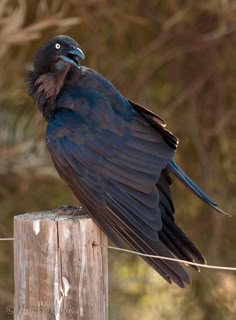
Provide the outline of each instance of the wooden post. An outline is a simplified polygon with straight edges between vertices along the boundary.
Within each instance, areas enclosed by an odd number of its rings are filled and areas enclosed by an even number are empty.
[[[108,320],[108,260],[107,249],[92,245],[95,243],[107,246],[107,237],[88,216],[59,216],[52,212],[40,212],[15,216],[14,222],[14,260],[15,294],[15,320],[66,320]]]

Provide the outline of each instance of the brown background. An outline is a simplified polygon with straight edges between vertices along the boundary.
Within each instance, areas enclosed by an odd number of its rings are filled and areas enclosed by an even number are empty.
[[[235,246],[236,242],[235,193],[236,173],[235,169],[236,61],[236,2],[228,0],[190,1],[164,0],[134,0],[124,1],[88,0],[84,1],[8,0],[0,2],[0,201],[1,208],[0,221],[0,237],[11,236],[13,216],[19,213],[50,209],[62,204],[78,204],[68,188],[58,177],[47,154],[44,141],[45,123],[26,93],[24,74],[31,65],[33,54],[40,44],[53,35],[64,33],[74,37],[80,44],[86,55],[85,64],[101,73],[111,80],[125,96],[147,106],[165,119],[169,127],[180,139],[180,145],[175,159],[195,181],[214,198],[221,207],[234,215],[230,220],[212,211],[189,193],[183,186],[176,182],[173,190],[179,223],[200,248],[211,264],[236,265]],[[167,284],[138,257],[110,251],[110,320],[199,319],[215,320],[236,318],[236,278],[233,272],[203,271],[199,274],[192,272],[193,285],[184,290]],[[6,307],[13,302],[13,267],[12,242],[0,242],[0,319],[12,319],[12,315],[6,313]]]

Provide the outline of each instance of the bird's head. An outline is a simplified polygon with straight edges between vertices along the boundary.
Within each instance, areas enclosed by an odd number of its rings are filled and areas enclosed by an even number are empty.
[[[63,87],[67,78],[67,75],[72,68],[75,71],[79,71],[80,67],[80,59],[84,59],[86,57],[76,41],[69,37],[64,35],[60,35],[51,39],[42,45],[37,51],[34,58],[33,70],[28,72],[26,77],[26,81],[28,84],[28,93],[34,100],[45,117],[48,118],[53,114],[53,104],[60,91]]]
[[[83,52],[80,48],[78,43],[70,37],[64,35],[60,35],[51,39],[41,46],[37,51],[35,55],[34,62],[34,70],[40,73],[44,73],[52,71],[53,72],[61,72],[65,69],[69,69],[70,67],[74,66],[78,68],[80,67],[80,60],[86,58]]]

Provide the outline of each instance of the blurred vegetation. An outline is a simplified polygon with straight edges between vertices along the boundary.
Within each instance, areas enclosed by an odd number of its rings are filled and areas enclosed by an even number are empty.
[[[236,266],[235,246],[236,242],[236,218],[234,212],[236,204],[235,190],[236,180],[235,162],[236,158],[235,142],[236,90],[236,3],[232,0],[185,1],[169,0],[133,0],[125,1],[89,0],[83,1],[69,0],[65,1],[57,0],[1,0],[0,5],[0,143],[0,200],[1,206],[0,237],[13,236],[13,216],[19,213],[49,209],[64,204],[77,204],[76,200],[68,188],[58,177],[46,151],[44,140],[45,123],[27,95],[23,76],[31,65],[34,52],[43,41],[57,34],[65,33],[77,39],[86,55],[86,65],[97,70],[111,80],[124,95],[151,108],[166,120],[170,129],[179,137],[181,142],[176,157],[178,162],[195,181],[214,198],[224,210],[234,214],[230,220],[214,212],[192,196],[182,185],[176,183],[173,188],[178,222],[201,249],[210,263]],[[160,319],[227,320],[235,319],[236,309],[236,278],[234,273],[203,270],[200,274],[192,273],[193,285],[184,290],[167,284],[139,258],[121,253],[110,252],[110,320]],[[0,242],[0,319],[13,319],[4,310],[13,300],[13,257],[12,242]]]

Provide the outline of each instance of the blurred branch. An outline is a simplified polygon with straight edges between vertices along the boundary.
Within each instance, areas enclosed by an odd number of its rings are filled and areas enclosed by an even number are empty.
[[[58,12],[53,14],[49,11],[44,10],[44,16],[39,16],[33,23],[25,27],[26,21],[27,11],[31,8],[28,8],[26,0],[18,0],[18,5],[14,8],[9,1],[5,0],[1,2],[0,9],[0,42],[1,40],[0,58],[7,51],[10,45],[21,45],[25,42],[29,42],[33,40],[37,39],[41,36],[43,31],[47,30],[53,27],[60,27],[61,30],[65,30],[79,23],[81,23],[81,19],[78,17],[64,17],[66,13],[63,6]],[[47,3],[39,0],[38,7],[42,7],[42,3]]]

